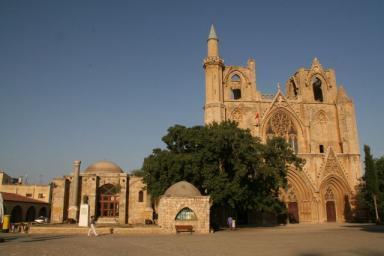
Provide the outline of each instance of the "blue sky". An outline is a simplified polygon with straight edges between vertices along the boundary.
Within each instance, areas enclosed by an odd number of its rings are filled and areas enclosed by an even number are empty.
[[[34,1],[0,0],[0,167],[14,177],[27,174],[31,182],[49,181],[53,177],[69,174],[73,160],[83,160],[83,169],[94,161],[106,159],[114,161],[127,171],[141,167],[143,159],[156,147],[162,147],[161,138],[169,127],[177,123],[189,126],[203,124],[204,76],[202,61],[206,52],[206,41],[211,23],[214,23],[220,40],[220,51],[227,65],[244,65],[249,57],[255,58],[257,66],[257,84],[262,93],[275,93],[277,81],[283,84],[299,67],[310,67],[312,59],[316,56],[325,68],[335,68],[338,83],[343,85],[355,102],[361,146],[368,143],[376,157],[384,154],[384,127],[382,98],[384,94],[383,72],[384,68],[384,1],[150,1]]]

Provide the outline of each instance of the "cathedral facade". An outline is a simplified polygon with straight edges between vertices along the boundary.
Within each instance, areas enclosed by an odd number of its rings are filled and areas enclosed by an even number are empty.
[[[204,107],[206,124],[228,120],[236,121],[240,128],[249,129],[253,136],[260,137],[263,142],[274,136],[283,137],[290,144],[293,151],[300,157],[307,160],[303,170],[290,169],[288,173],[288,188],[282,191],[281,196],[287,206],[290,222],[310,223],[337,222],[344,222],[351,218],[351,211],[355,206],[354,198],[361,173],[361,168],[358,135],[353,101],[348,96],[344,88],[336,84],[335,70],[329,69],[324,69],[317,58],[314,59],[310,68],[300,68],[286,81],[286,94],[278,87],[276,94],[272,95],[265,95],[258,90],[256,80],[256,65],[255,60],[249,59],[246,66],[226,66],[219,53],[219,40],[212,25],[207,43],[208,49],[207,55],[204,61],[206,98]]]

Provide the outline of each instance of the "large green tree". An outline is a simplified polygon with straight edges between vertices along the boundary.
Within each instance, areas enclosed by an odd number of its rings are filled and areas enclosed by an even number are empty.
[[[168,128],[168,134],[161,138],[166,145],[166,149],[154,149],[152,154],[145,159],[142,168],[144,180],[151,195],[156,198],[163,194],[168,187],[178,181],[185,180],[195,185],[202,194],[210,195],[215,206],[224,206],[238,209],[277,210],[281,205],[278,196],[279,189],[286,186],[287,182],[286,177],[289,166],[295,166],[300,169],[304,162],[295,155],[284,140],[280,138],[273,138],[265,144],[261,143],[259,139],[252,136],[249,131],[238,128],[235,122],[224,122],[219,124],[215,123],[205,126],[197,126],[189,128],[178,125]]]
[[[368,145],[364,145],[365,161],[364,159],[365,167],[365,173],[363,177],[364,182],[360,188],[360,193],[359,198],[362,204],[367,206],[371,217],[374,216],[374,220],[378,223],[380,222],[380,217],[384,212],[383,208],[384,192],[384,157],[374,159],[371,153],[370,147]]]

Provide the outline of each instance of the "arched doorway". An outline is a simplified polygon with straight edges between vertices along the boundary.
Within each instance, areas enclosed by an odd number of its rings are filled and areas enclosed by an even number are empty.
[[[322,209],[322,221],[331,222],[343,222],[347,220],[345,217],[346,212],[345,211],[345,197],[351,195],[350,190],[347,182],[341,177],[336,174],[331,174],[326,177],[321,183],[320,188],[320,192],[322,196],[321,201]]]
[[[46,207],[42,207],[39,212],[39,216],[38,214],[39,218],[40,216],[47,217],[47,211]]]
[[[313,222],[312,213],[313,215],[311,203],[312,199],[312,193],[313,189],[310,183],[307,179],[306,176],[299,171],[295,169],[289,169],[287,178],[288,180],[288,189],[286,193],[285,200],[287,204],[288,212],[288,219],[290,223],[309,223]]]
[[[22,220],[22,208],[18,205],[14,207],[11,212],[11,223],[15,223],[23,221]]]
[[[36,217],[36,212],[34,207],[32,206],[27,210],[26,219],[24,219],[28,222],[34,221]]]
[[[326,191],[325,197],[326,205],[326,210],[327,222],[335,222],[336,220],[336,215],[335,198],[334,193],[330,187],[328,187]]]
[[[289,223],[299,223],[299,211],[297,202],[289,202],[288,205],[288,215]]]
[[[336,222],[336,215],[335,202],[333,201],[327,201],[326,204],[326,210],[327,218],[327,222]]]
[[[99,194],[98,211],[99,217],[118,217],[119,215],[119,191],[118,187],[113,185],[114,184],[105,184],[99,188]]]

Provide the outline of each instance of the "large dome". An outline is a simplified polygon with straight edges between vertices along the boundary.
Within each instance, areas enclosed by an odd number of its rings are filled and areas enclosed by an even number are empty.
[[[99,161],[92,164],[85,169],[85,173],[93,174],[110,173],[123,173],[122,169],[116,164],[110,161]]]
[[[164,194],[165,196],[174,197],[188,197],[201,196],[201,194],[200,192],[195,186],[188,182],[184,181],[181,181],[174,184],[167,189]]]

